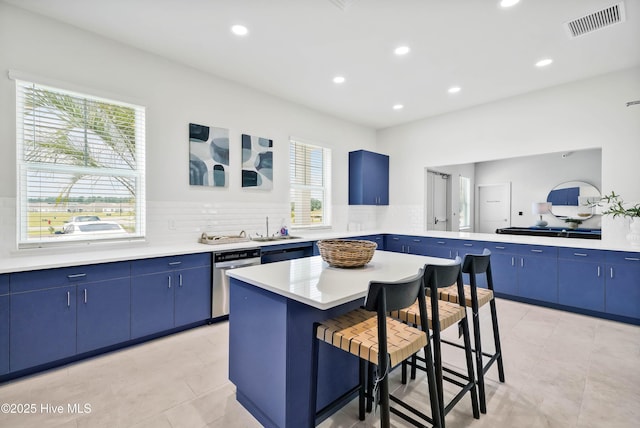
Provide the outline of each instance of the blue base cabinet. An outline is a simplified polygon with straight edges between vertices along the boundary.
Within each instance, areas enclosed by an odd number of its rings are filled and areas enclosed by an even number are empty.
[[[532,246],[519,246],[518,283],[519,296],[535,300],[552,303],[558,303],[558,248],[554,247]]]
[[[142,337],[178,327],[205,320],[211,317],[211,253],[189,255],[139,260],[132,262],[131,325],[131,332],[132,338]]]
[[[44,289],[12,294],[10,300],[10,371],[16,371],[72,356],[76,353],[76,286],[70,286]]]
[[[589,310],[605,312],[605,279],[604,260],[605,252],[587,249],[559,248],[558,277],[558,304]]]
[[[634,318],[640,318],[640,253],[622,252],[608,251],[605,256],[606,262],[606,274],[605,312],[609,314],[617,315]]]
[[[349,152],[349,205],[389,205],[389,156],[364,150]]]
[[[518,296],[518,276],[517,263],[518,259],[517,252],[518,246],[513,244],[504,243],[486,242],[484,247],[491,251],[491,256],[490,260],[493,278],[494,290],[498,294]]]
[[[10,324],[9,295],[9,275],[0,275],[0,375],[4,374],[9,372],[9,343],[10,333],[9,328]]]

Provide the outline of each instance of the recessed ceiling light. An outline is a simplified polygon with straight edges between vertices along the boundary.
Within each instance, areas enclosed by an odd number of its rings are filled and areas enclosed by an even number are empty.
[[[519,2],[521,0],[501,0],[500,5],[501,7],[505,8],[513,6]]]
[[[411,49],[407,46],[398,46],[394,51],[395,54],[400,56],[403,55],[407,54],[410,50]]]
[[[552,59],[546,58],[548,59],[543,59],[539,61],[535,64],[537,68],[538,67],[544,67],[550,65],[553,61]]]
[[[345,82],[345,78],[342,76],[337,76],[333,78],[333,82],[337,84],[340,84]]]
[[[457,86],[455,86],[450,88],[449,87],[448,92],[451,93],[451,94],[460,92],[461,88]]]
[[[234,34],[239,36],[243,36],[248,34],[248,28],[242,25],[233,25],[231,28],[231,30]]]
[[[405,107],[401,104],[397,104],[393,106],[393,109],[396,110],[400,110],[404,108]]]

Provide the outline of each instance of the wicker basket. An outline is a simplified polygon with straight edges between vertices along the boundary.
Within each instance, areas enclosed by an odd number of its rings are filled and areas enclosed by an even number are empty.
[[[371,259],[377,246],[375,242],[363,240],[322,240],[317,242],[321,257],[332,267],[349,268],[361,267],[367,264]]]

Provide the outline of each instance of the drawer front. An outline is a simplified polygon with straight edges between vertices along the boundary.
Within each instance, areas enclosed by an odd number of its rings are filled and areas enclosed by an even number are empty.
[[[147,259],[132,261],[131,272],[133,276],[150,274],[155,273],[204,266],[211,266],[212,253],[207,253],[162,257]]]
[[[523,245],[519,247],[518,252],[520,255],[530,257],[549,257],[558,258],[558,247],[539,246],[527,245]]]
[[[116,262],[114,263],[109,263],[60,268],[16,273],[11,274],[10,279],[10,287],[11,293],[15,293],[64,286],[79,283],[97,282],[107,280],[126,277],[130,276],[130,262]]]
[[[631,266],[640,266],[640,252],[630,252],[610,251],[606,251],[605,253],[606,263],[616,263],[625,264]]]
[[[579,261],[599,263],[604,261],[605,257],[605,253],[603,251],[590,249],[572,248],[559,248],[559,258],[563,259]]]
[[[493,253],[497,254],[504,253],[516,253],[518,250],[518,245],[514,244],[497,242],[483,242],[484,248],[488,249]]]

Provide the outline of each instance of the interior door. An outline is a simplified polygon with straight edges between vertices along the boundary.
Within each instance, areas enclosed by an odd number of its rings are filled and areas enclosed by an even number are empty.
[[[480,233],[495,233],[496,229],[501,228],[510,227],[511,221],[511,183],[503,183],[505,184],[485,185],[478,185],[478,220]]]
[[[449,219],[447,215],[448,199],[448,194],[450,175],[428,170],[427,177],[427,230],[451,230],[449,226]]]

